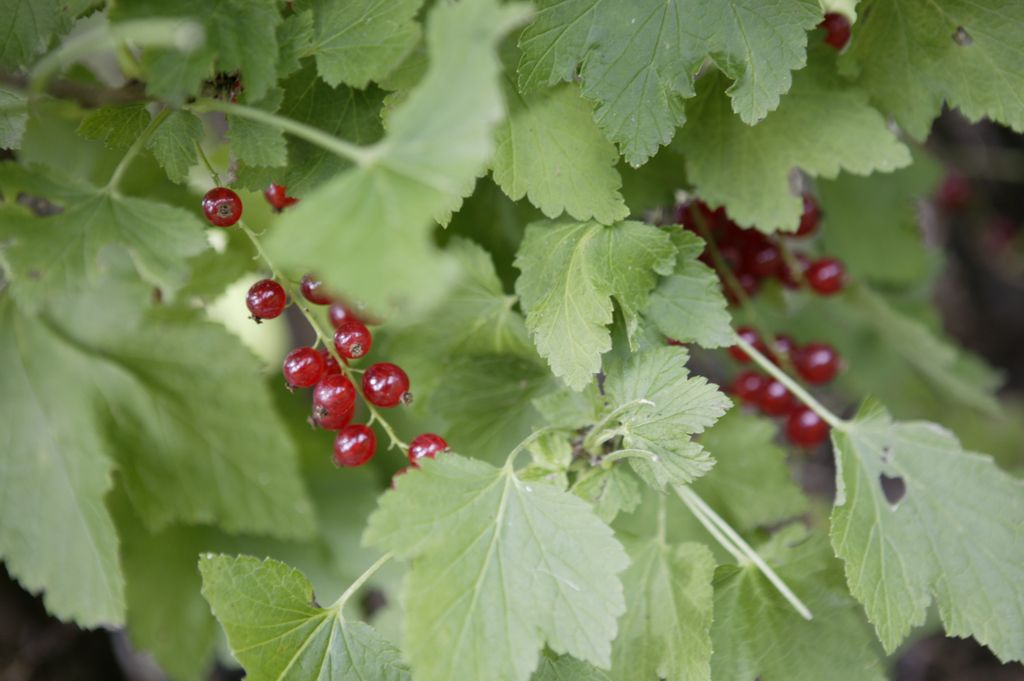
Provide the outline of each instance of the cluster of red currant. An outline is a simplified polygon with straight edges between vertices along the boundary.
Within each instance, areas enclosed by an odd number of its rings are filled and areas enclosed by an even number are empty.
[[[742,371],[732,382],[729,391],[745,404],[756,407],[765,415],[786,418],[785,432],[790,442],[803,447],[813,447],[822,443],[828,436],[828,424],[813,410],[797,401],[786,387],[778,380],[754,371]],[[791,365],[804,380],[813,385],[823,385],[833,380],[840,370],[840,358],[835,349],[826,343],[813,342],[800,346],[789,336],[778,334],[770,348],[753,328],[742,327],[736,332],[747,342],[775,363],[785,362]],[[742,364],[750,363],[752,358],[737,345],[729,349],[730,356]]]
[[[373,413],[373,407],[390,408],[411,402],[409,377],[401,367],[389,362],[374,363],[364,370],[348,368],[349,361],[364,358],[371,350],[373,337],[365,322],[345,303],[328,293],[321,281],[312,275],[305,275],[299,287],[302,297],[313,305],[328,306],[328,317],[334,330],[333,351],[306,346],[293,349],[284,360],[282,371],[290,389],[313,388],[311,425],[336,432],[333,459],[337,466],[353,467],[366,464],[376,453],[376,436],[369,424],[351,424],[357,401],[357,390],[350,377],[351,372],[362,373],[361,394]],[[246,297],[246,306],[257,323],[280,316],[287,305],[288,296],[282,284],[272,279],[262,279],[251,286]],[[238,222],[242,213],[242,203],[235,191],[218,186],[207,193],[202,200],[203,212],[210,223],[220,227],[230,227]],[[424,433],[413,439],[407,453],[412,467],[423,457],[433,457],[449,448],[444,439],[434,433]],[[278,212],[299,200],[288,196],[285,187],[272,184],[263,192],[269,203]]]
[[[836,258],[824,257],[812,261],[803,253],[797,252],[786,258],[787,252],[783,244],[755,229],[744,229],[731,220],[722,206],[713,210],[701,200],[691,200],[676,206],[676,222],[710,242],[700,259],[718,272],[727,298],[734,303],[739,302],[734,286],[738,286],[747,297],[752,297],[759,291],[764,280],[775,277],[787,288],[799,288],[804,281],[818,295],[832,295],[842,290],[845,283],[845,268]],[[803,195],[804,208],[798,231],[784,235],[795,240],[809,237],[817,231],[821,216],[821,212],[813,196]]]

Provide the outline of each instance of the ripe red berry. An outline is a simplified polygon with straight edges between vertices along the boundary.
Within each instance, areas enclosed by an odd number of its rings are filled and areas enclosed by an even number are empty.
[[[944,179],[936,194],[936,200],[940,207],[947,212],[957,212],[966,208],[970,201],[972,192],[969,180],[959,172],[951,171]]]
[[[372,337],[370,332],[361,321],[353,319],[343,322],[337,326],[334,338],[335,347],[340,355],[347,359],[357,359],[367,354],[372,346]]]
[[[794,364],[799,374],[808,382],[814,384],[824,384],[832,380],[838,372],[840,363],[839,356],[833,347],[824,343],[809,343],[798,351],[794,358]]]
[[[413,398],[409,392],[410,383],[407,375],[400,367],[391,363],[384,362],[375,364],[367,368],[362,377],[362,387],[364,398],[372,404],[382,407],[394,407],[400,403],[409,404]]]
[[[827,423],[816,413],[807,406],[801,405],[790,412],[786,420],[785,431],[789,440],[795,444],[804,447],[813,447],[819,445],[827,439],[829,431]]]
[[[321,281],[311,275],[308,274],[303,277],[300,288],[303,295],[309,302],[319,305],[327,305],[331,303],[331,298]]]
[[[748,343],[752,345],[759,351],[764,351],[764,345],[757,332],[752,327],[741,327],[736,330],[739,336]],[[753,360],[737,345],[729,348],[730,355],[737,361],[741,363],[748,363]]]
[[[410,442],[408,453],[408,458],[413,466],[418,466],[418,461],[423,458],[435,458],[437,454],[448,451],[449,447],[446,441],[438,435],[431,433],[425,433],[417,436]]]
[[[313,393],[313,415],[315,423],[325,429],[336,430],[346,426],[352,418],[354,412],[356,396],[355,387],[347,377],[341,374],[330,374],[324,376],[315,387]]]
[[[277,317],[282,313],[287,301],[287,297],[283,288],[276,281],[265,279],[257,282],[250,287],[246,296],[246,304],[254,320],[259,322],[265,319],[272,319]]]
[[[264,190],[264,196],[276,212],[280,212],[285,208],[297,203],[299,199],[287,196],[286,187],[272,183]]]
[[[826,33],[825,42],[837,50],[842,50],[848,42],[851,34],[851,28],[849,20],[846,16],[840,13],[829,12],[825,15],[823,20],[819,26],[825,29]]]
[[[333,459],[336,466],[343,467],[356,467],[364,464],[374,457],[376,446],[376,438],[372,429],[363,424],[353,424],[340,429],[335,437]]]
[[[237,223],[242,214],[243,207],[240,197],[231,189],[224,187],[216,187],[205,194],[202,200],[202,207],[205,217],[211,224],[221,227],[229,227]]]
[[[806,272],[806,278],[811,288],[820,295],[831,295],[837,293],[843,289],[845,284],[845,269],[841,262],[833,258],[822,258],[811,263]]]
[[[318,383],[324,374],[325,370],[325,362],[323,356],[317,351],[310,347],[301,347],[295,349],[286,356],[283,365],[283,374],[289,385],[293,387],[304,388],[312,387]]]
[[[328,312],[331,324],[336,329],[344,322],[348,320],[356,320],[361,321],[352,309],[346,304],[340,301],[335,301],[330,304]]]
[[[810,260],[804,253],[795,253],[793,257],[800,269],[798,273],[790,269],[788,265],[784,264],[779,274],[779,279],[783,286],[790,289],[795,289],[800,287],[803,278],[806,278],[806,272],[810,265]]]
[[[803,194],[803,211],[797,231],[789,236],[798,237],[806,237],[816,232],[820,222],[821,216],[821,211],[815,199],[810,194]]]
[[[782,256],[777,246],[769,243],[758,246],[747,252],[744,261],[744,269],[757,277],[769,277],[777,275],[783,266]]]
[[[787,414],[794,406],[794,401],[792,396],[782,383],[775,379],[768,379],[758,396],[758,406],[764,414],[772,416],[781,416]]]
[[[728,391],[745,403],[750,404],[756,404],[761,390],[767,382],[767,378],[761,374],[751,371],[745,371],[736,376]]]
[[[698,224],[698,217],[709,231],[715,231],[728,220],[723,206],[713,210],[707,204],[697,198],[677,205],[675,218],[677,224],[682,224],[684,228],[697,234],[701,234]]]
[[[324,360],[324,375],[337,374],[341,373],[340,367],[332,354],[323,348],[318,352]]]

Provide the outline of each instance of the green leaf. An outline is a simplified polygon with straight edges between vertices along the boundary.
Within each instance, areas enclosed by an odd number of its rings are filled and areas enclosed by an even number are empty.
[[[276,29],[281,20],[276,0],[180,0],[170,3],[159,0],[119,0],[111,12],[111,20],[115,22],[132,19],[147,19],[157,17],[189,17],[200,23],[205,29],[206,41],[202,46],[186,55],[175,49],[144,49],[142,59],[148,93],[168,101],[181,103],[188,97],[198,95],[204,80],[213,76],[215,70],[226,73],[239,72],[247,97],[254,101],[261,100],[277,80],[276,63],[278,52]]]
[[[591,105],[581,98],[576,88],[566,85],[545,93],[520,95],[513,84],[507,83],[505,95],[509,108],[509,118],[497,131],[497,146],[493,166],[494,180],[511,199],[518,200],[525,196],[549,218],[555,218],[565,212],[577,220],[594,220],[607,224],[626,218],[629,212],[620,193],[621,180],[615,168],[618,153],[593,122]]]
[[[100,140],[110,149],[126,149],[136,140],[149,124],[151,117],[144,103],[101,107],[86,114],[76,132],[88,139]]]
[[[753,416],[734,408],[701,436],[701,444],[715,457],[716,465],[707,475],[694,483],[693,488],[708,504],[720,511],[725,518],[739,530],[746,530],[773,525],[802,514],[808,510],[808,501],[794,481],[786,462],[786,451],[773,443],[778,428],[769,420]]]
[[[252,681],[267,681],[329,678],[341,681],[363,681],[368,678],[383,681],[408,681],[411,677],[401,661],[399,651],[372,628],[362,622],[347,620],[336,606],[322,608],[316,602],[311,584],[302,573],[281,562],[245,556],[232,557],[208,554],[199,559],[199,567],[203,581],[202,593],[225,630],[231,650],[246,670],[246,678]]]
[[[0,14],[4,38],[0,43],[0,68],[7,70],[14,70],[27,65],[39,54],[46,50],[54,36],[64,33],[70,28],[72,17],[64,0],[0,0]]]
[[[27,101],[24,95],[16,91],[8,89],[0,85],[0,109],[4,107],[12,107],[7,111],[0,111],[0,149],[16,150],[20,148],[22,138],[25,132],[28,116],[27,109],[19,112],[16,107],[26,105]]]
[[[608,228],[595,222],[579,223],[562,221],[554,223],[537,223],[529,226],[514,265],[522,272],[515,285],[526,313],[526,323],[540,354],[547,359],[554,373],[576,390],[582,389],[601,368],[601,355],[611,349],[611,335],[608,327],[613,319],[613,296],[623,312],[630,335],[638,328],[638,313],[645,307],[648,294],[656,285],[656,274],[668,274],[673,266],[675,253],[668,234],[649,225],[629,220]]]
[[[711,632],[713,601],[712,578],[716,563],[709,549],[702,544],[692,543],[671,546],[656,538],[627,542],[631,563],[622,576],[627,606],[626,613],[621,622],[621,631],[613,646],[612,681],[631,681],[635,679],[664,679],[671,681],[710,678]]]
[[[802,200],[790,190],[789,175],[794,166],[815,177],[835,178],[841,170],[860,175],[894,170],[911,163],[910,152],[887,127],[883,116],[868,105],[866,94],[840,80],[833,67],[834,57],[822,52],[828,46],[812,52],[809,65],[794,76],[792,88],[775,112],[752,128],[733,117],[726,98],[720,91],[725,77],[710,73],[697,83],[698,96],[689,108],[691,120],[678,137],[674,147],[685,155],[687,176],[704,200],[715,206],[725,204],[732,219],[744,226],[755,226],[765,232],[796,230],[802,210]]]
[[[313,48],[319,73],[324,81],[335,87],[342,83],[358,89],[365,88],[370,81],[379,81],[393,70],[413,48],[420,38],[420,26],[414,19],[424,0],[313,0],[315,38]]]
[[[623,613],[622,590],[616,574],[627,566],[627,557],[611,532],[580,498],[541,482],[522,483],[508,466],[503,469],[448,453],[398,478],[396,490],[384,494],[378,511],[370,519],[365,541],[412,561],[405,588],[406,624],[404,634],[404,650],[420,681],[445,681],[456,678],[519,681],[527,679],[538,664],[538,652],[545,643],[553,650],[605,667],[610,663],[610,643],[616,632],[616,618]]]
[[[651,294],[645,316],[664,335],[680,342],[695,342],[703,347],[712,348],[732,345],[732,323],[719,278],[714,270],[698,260],[705,247],[704,242],[693,233],[682,230],[673,230],[672,241],[677,250],[675,269],[663,279]]]
[[[190,112],[178,110],[172,112],[153,133],[145,147],[152,152],[157,161],[173,182],[180,184],[187,180],[188,170],[198,162],[196,146],[202,139],[204,131],[201,120]]]
[[[820,21],[820,9],[814,0],[775,0],[767,4],[758,0],[673,0],[669,2],[650,0],[626,3],[609,0],[544,0],[534,22],[522,33],[519,43],[523,53],[519,68],[519,86],[525,90],[574,78],[579,63],[584,95],[599,102],[594,118],[631,164],[640,165],[655,154],[659,145],[667,144],[686,119],[682,99],[694,96],[693,79],[707,56],[735,81],[728,89],[733,108],[747,125],[755,123],[778,106],[780,95],[790,89],[790,71],[805,66],[806,32]]]
[[[964,451],[955,436],[935,424],[924,422],[895,422],[878,403],[868,401],[848,429],[832,431],[838,469],[836,505],[832,515],[832,543],[837,555],[845,561],[850,592],[862,603],[886,650],[893,651],[914,626],[922,624],[933,598],[947,632],[954,636],[973,636],[1005,661],[1024,659],[1024,483],[1000,470],[989,457]],[[891,501],[882,486],[885,479],[900,478],[904,487],[903,497]]]
[[[449,278],[450,266],[431,242],[432,220],[456,209],[490,159],[493,148],[493,128],[503,116],[496,45],[502,34],[525,16],[521,5],[500,6],[493,0],[436,6],[429,15],[427,39],[431,64],[425,77],[389,119],[389,134],[371,149],[360,167],[339,174],[286,213],[265,244],[273,259],[286,269],[317,271],[328,285],[375,309],[435,297]]]
[[[651,486],[661,488],[667,483],[688,483],[710,470],[714,462],[702,446],[691,439],[693,434],[699,433],[716,422],[733,403],[703,376],[690,377],[686,364],[688,353],[682,348],[670,346],[632,355],[623,363],[617,363],[609,367],[605,384],[605,391],[623,435],[623,448],[642,450],[650,454],[650,458],[629,458],[634,470]]]
[[[769,543],[758,548],[759,553],[808,606],[815,617],[812,621],[804,620],[753,565],[719,567],[715,573],[712,674],[714,681],[819,681],[884,681],[887,677],[880,652],[860,609],[844,588],[841,572],[823,536],[819,534],[808,535],[802,527],[790,526],[775,535]]]
[[[608,675],[586,663],[567,655],[563,655],[553,660],[547,656],[542,657],[537,670],[533,676],[531,681],[608,681]]]
[[[279,78],[285,78],[300,70],[302,58],[310,54],[313,49],[314,37],[313,13],[311,9],[306,9],[286,17],[279,25],[277,29],[277,36],[279,51],[277,68]]]
[[[637,481],[623,465],[615,465],[610,468],[593,468],[579,478],[572,488],[574,493],[591,503],[597,516],[606,523],[611,523],[620,512],[631,513],[642,502],[641,489]]]
[[[243,163],[252,166],[278,167],[286,165],[288,161],[286,141],[281,129],[241,117],[228,115],[227,119],[229,127],[228,136],[233,154]],[[284,95],[282,89],[274,88],[260,101],[254,102],[247,98],[248,106],[273,112],[280,108]]]
[[[46,195],[37,195],[64,209],[61,213],[37,218],[20,207],[8,205],[0,206],[0,237],[6,242],[0,253],[13,293],[21,303],[36,306],[55,293],[86,287],[98,281],[110,267],[111,253],[128,257],[142,279],[171,293],[181,287],[188,273],[186,259],[207,247],[202,225],[194,214],[180,208],[148,200],[129,197],[64,176],[55,170],[36,167],[31,172],[42,178],[27,180],[34,184],[45,183]],[[4,164],[0,169],[0,186],[8,187],[7,181],[23,182],[30,171],[12,164]]]
[[[907,0],[896,3],[865,0],[862,4],[854,38],[846,55],[851,71],[858,75],[858,81],[886,113],[891,114],[914,137],[924,140],[944,103],[958,108],[970,119],[976,121],[986,117],[1005,124],[1019,132],[1024,130],[1024,102],[1018,94],[1024,89],[1024,48],[1018,38],[1024,19],[1024,4],[996,0],[949,0],[938,5],[928,0]]]

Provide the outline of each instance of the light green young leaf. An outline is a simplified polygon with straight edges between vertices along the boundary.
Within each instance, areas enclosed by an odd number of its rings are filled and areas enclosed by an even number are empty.
[[[862,603],[886,650],[893,651],[914,626],[923,624],[929,604],[934,598],[947,633],[954,636],[973,636],[1005,661],[1024,659],[1024,483],[1000,470],[989,457],[964,451],[954,435],[935,424],[926,422],[895,422],[877,402],[868,401],[847,430],[832,430],[836,453],[838,492],[832,518],[832,543],[837,555],[845,561],[849,590]],[[891,500],[882,485],[886,478],[903,480],[904,494]]]
[[[608,227],[593,222],[582,223],[562,222],[529,225],[514,264],[522,273],[515,285],[526,313],[526,323],[540,354],[547,359],[554,373],[576,390],[582,389],[601,368],[601,355],[611,349],[611,335],[608,327],[613,319],[613,296],[624,316],[629,334],[635,333],[649,293],[656,285],[656,274],[668,274],[674,264],[675,251],[667,232],[639,222],[627,221]]]
[[[563,85],[549,92],[521,95],[510,81],[504,91],[509,108],[509,118],[497,131],[497,145],[493,166],[494,180],[511,199],[520,200],[525,196],[549,218],[555,218],[565,212],[577,220],[594,220],[606,224],[628,217],[629,212],[620,193],[621,180],[615,166],[619,154],[593,122],[592,105],[582,99],[575,87]]]
[[[13,108],[27,103],[25,95],[0,85],[0,107],[13,107],[8,111],[0,111],[0,149],[16,150],[20,148],[22,138],[25,132],[28,116],[27,110],[19,111]]]
[[[315,37],[314,32],[313,13],[311,9],[305,9],[294,13],[284,19],[278,27],[277,36],[279,51],[277,68],[279,78],[286,78],[301,69],[301,59],[312,52]]]
[[[171,181],[179,184],[184,182],[189,171],[198,161],[196,145],[203,138],[203,125],[199,118],[190,112],[178,110],[171,113],[155,131],[146,143],[146,148],[150,150]]]
[[[712,578],[715,570],[715,561],[709,549],[702,544],[692,543],[671,546],[656,538],[627,542],[631,563],[622,576],[627,606],[626,613],[621,622],[621,631],[613,646],[613,659],[610,677],[613,681],[632,681],[636,679],[664,679],[668,681],[686,681],[710,678],[712,612],[713,608]]]
[[[808,508],[808,501],[794,481],[786,462],[786,451],[772,442],[778,429],[770,420],[750,415],[735,408],[723,417],[702,435],[701,444],[715,457],[716,465],[707,475],[694,483],[692,488],[711,506],[720,510],[725,518],[739,530],[749,530],[778,523],[806,512]]]
[[[430,66],[425,77],[389,118],[389,134],[378,144],[366,150],[360,167],[341,173],[317,189],[282,217],[277,229],[266,240],[270,255],[286,269],[317,271],[331,288],[342,291],[376,309],[436,296],[447,281],[450,267],[431,242],[432,219],[449,213],[459,205],[489,161],[493,148],[493,129],[503,115],[496,44],[502,35],[525,17],[523,5],[499,5],[493,0],[479,2],[436,5],[428,19]]]
[[[27,66],[35,56],[45,51],[54,36],[63,33],[70,28],[72,17],[67,10],[67,3],[63,0],[0,0],[0,15],[3,19],[4,40],[0,40],[0,68],[7,70],[16,70],[20,67]]]
[[[606,523],[611,523],[620,512],[631,513],[642,502],[641,489],[637,481],[624,465],[615,465],[608,469],[593,468],[579,478],[572,488],[574,493],[591,503],[597,516]],[[564,444],[568,448],[568,443]]]
[[[522,33],[519,43],[523,53],[519,68],[519,83],[523,91],[573,78],[580,63],[584,95],[600,102],[594,118],[631,164],[640,165],[671,140],[676,127],[684,123],[683,99],[694,96],[693,80],[705,57],[710,57],[734,82],[728,89],[733,108],[746,124],[754,124],[778,106],[780,95],[790,89],[790,71],[805,66],[806,31],[820,21],[820,9],[813,0],[774,0],[768,4],[759,0],[639,0],[633,3],[610,0],[544,0],[534,22]]]
[[[714,270],[698,260],[705,246],[703,241],[693,233],[679,229],[672,232],[672,241],[677,250],[675,269],[663,279],[651,294],[645,316],[664,335],[680,342],[695,342],[703,347],[712,348],[732,345],[732,332],[731,319],[718,277]]]
[[[987,117],[1024,132],[1024,101],[1020,94],[1024,89],[1024,46],[1019,39],[1020,28],[1024,23],[1024,4],[1002,0],[948,0],[939,4],[926,0],[906,0],[899,2],[864,0],[854,37],[844,58],[860,83],[885,112],[892,115],[914,137],[924,140],[944,103],[959,108],[971,121]]]
[[[568,655],[563,655],[555,659],[543,656],[537,670],[533,676],[531,681],[608,681],[608,676],[603,672],[587,663],[576,659]]]
[[[398,478],[396,490],[385,493],[377,512],[371,517],[365,539],[370,544],[412,560],[405,587],[406,621],[404,635],[405,652],[420,681],[448,681],[452,679],[492,679],[496,681],[525,681],[536,668],[542,645],[606,668],[610,661],[610,644],[616,633],[616,618],[623,613],[622,587],[616,575],[627,566],[627,557],[611,532],[581,499],[542,482],[521,482],[509,467],[500,468],[448,453]]]
[[[792,88],[775,112],[753,128],[734,118],[721,91],[725,77],[710,73],[697,83],[698,95],[689,109],[691,121],[682,131],[674,147],[685,155],[687,177],[704,200],[715,206],[725,204],[732,219],[745,226],[754,226],[765,232],[796,230],[802,210],[802,199],[790,191],[789,176],[795,166],[811,176],[835,178],[842,169],[859,175],[896,170],[911,163],[910,152],[887,127],[884,117],[868,105],[865,93],[842,82],[834,70],[834,57],[821,51],[826,48],[811,51],[809,66],[795,74]]]
[[[246,678],[252,681],[304,681],[311,678],[344,681],[408,681],[411,677],[396,648],[365,623],[346,619],[336,606],[324,608],[317,604],[311,584],[302,573],[281,562],[245,556],[232,557],[208,554],[199,559],[199,567],[203,580],[202,592],[226,632],[232,652],[246,670]]]
[[[110,149],[127,149],[135,141],[150,122],[151,118],[144,102],[124,105],[106,106],[92,111],[83,118],[76,132],[88,139],[100,140]]]
[[[314,0],[312,4],[315,36],[312,48],[321,78],[335,88],[341,83],[362,90],[371,81],[378,81],[389,74],[415,46],[421,36],[420,26],[414,19],[424,0]]]
[[[771,541],[757,548],[761,555],[808,606],[814,615],[813,621],[804,620],[753,565],[718,567],[714,581],[714,605],[712,677],[715,681],[850,681],[883,681],[887,678],[881,653],[859,606],[846,591],[839,566],[822,535],[809,535],[799,526],[791,526],[773,536]]]
[[[227,115],[229,129],[227,134],[233,154],[243,163],[252,166],[279,167],[288,164],[287,146],[285,138],[281,130],[275,127],[240,117]],[[279,110],[285,93],[279,88],[272,88],[264,99],[256,102],[247,99],[247,105],[272,112]]]
[[[700,444],[692,441],[692,435],[699,433],[716,422],[732,405],[731,401],[703,376],[690,377],[686,364],[688,353],[684,348],[669,346],[631,355],[625,363],[616,363],[608,368],[605,386],[610,408],[616,409],[616,419],[622,432],[623,448],[643,450],[650,454],[650,458],[629,458],[634,470],[651,486],[661,488],[667,483],[688,483],[706,473],[715,463]]]

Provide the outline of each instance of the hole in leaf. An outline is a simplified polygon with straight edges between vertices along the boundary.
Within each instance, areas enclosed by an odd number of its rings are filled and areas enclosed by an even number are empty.
[[[880,454],[880,458],[883,464],[887,464],[891,463],[892,459],[892,449],[890,445],[885,445],[881,447]]]
[[[958,26],[952,35],[954,42],[961,46],[967,46],[973,43],[973,39],[969,33],[962,26]]]
[[[906,493],[906,486],[904,480],[900,477],[890,477],[880,473],[879,480],[880,486],[889,504],[894,507],[903,499]]]

